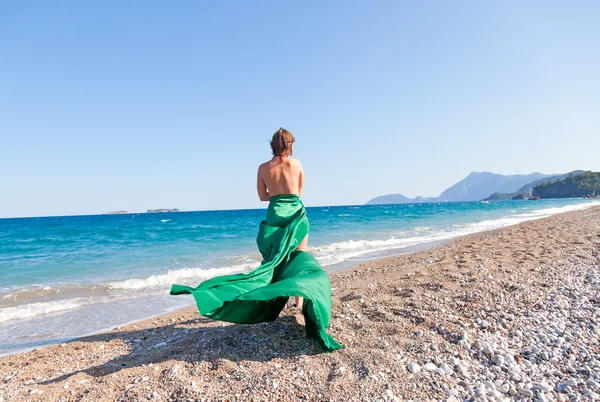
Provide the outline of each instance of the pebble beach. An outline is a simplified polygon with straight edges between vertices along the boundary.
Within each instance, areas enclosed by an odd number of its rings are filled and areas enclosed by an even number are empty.
[[[600,399],[600,206],[455,239],[431,250],[380,259],[331,275],[333,306],[329,333],[346,348],[332,353],[322,353],[314,342],[306,338],[300,309],[288,308],[275,322],[241,326],[202,318],[193,307],[68,342],[0,358],[0,402],[9,401],[434,401],[579,401]]]

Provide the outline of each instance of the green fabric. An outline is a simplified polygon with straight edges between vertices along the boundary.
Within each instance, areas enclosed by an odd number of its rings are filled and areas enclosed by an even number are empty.
[[[228,322],[249,324],[276,320],[290,296],[300,296],[305,298],[302,311],[305,318],[307,336],[316,339],[325,351],[332,351],[343,347],[325,332],[331,317],[331,291],[329,278],[315,258],[310,253],[295,250],[309,231],[309,223],[303,203],[297,195],[285,194],[271,197],[266,219],[261,222],[257,239],[258,248],[263,257],[262,265],[251,272],[239,274],[216,277],[203,282],[195,288],[179,285],[172,285],[171,295],[188,294],[193,295],[201,315]]]

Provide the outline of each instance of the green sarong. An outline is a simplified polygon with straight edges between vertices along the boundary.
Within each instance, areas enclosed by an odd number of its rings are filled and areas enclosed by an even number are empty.
[[[216,277],[203,282],[195,288],[179,285],[172,285],[171,295],[188,294],[193,295],[201,315],[223,321],[246,324],[273,321],[278,317],[289,297],[300,296],[305,299],[302,310],[305,320],[307,336],[316,339],[325,351],[332,351],[343,347],[325,332],[331,317],[331,291],[329,278],[315,258],[307,252],[295,250],[309,231],[309,223],[304,206],[299,196],[287,194],[271,197],[265,221],[261,222],[257,239],[258,248],[263,258],[261,265],[252,272]]]

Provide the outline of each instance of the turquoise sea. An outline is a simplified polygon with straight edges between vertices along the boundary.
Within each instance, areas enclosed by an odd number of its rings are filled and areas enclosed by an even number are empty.
[[[260,258],[254,242],[259,223],[265,215],[265,209],[191,212],[0,219],[0,355],[62,341],[181,308],[193,304],[192,297],[169,297],[168,292],[172,283],[194,285],[216,275],[247,271],[259,265]],[[328,272],[379,256],[408,252],[417,247],[476,232],[502,227],[567,211],[585,208],[600,203],[581,199],[446,203],[398,205],[312,207],[307,209],[311,225],[309,248]]]

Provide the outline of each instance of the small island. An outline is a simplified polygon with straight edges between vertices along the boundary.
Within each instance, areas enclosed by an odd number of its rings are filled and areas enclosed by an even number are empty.
[[[175,208],[171,209],[150,209],[146,212],[149,213],[159,213],[176,212],[181,212],[179,209]]]
[[[115,211],[113,212],[108,212],[105,214],[128,214],[128,211]]]

